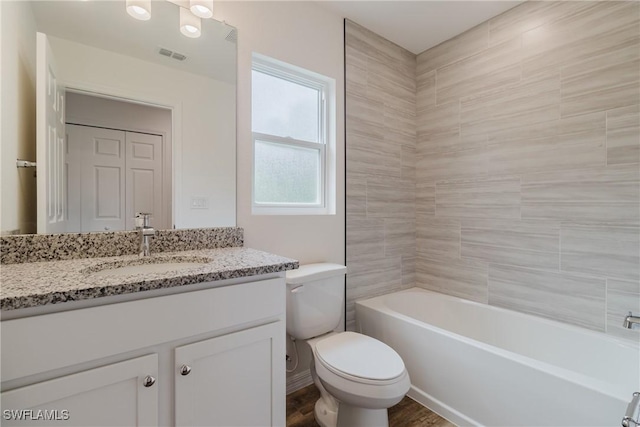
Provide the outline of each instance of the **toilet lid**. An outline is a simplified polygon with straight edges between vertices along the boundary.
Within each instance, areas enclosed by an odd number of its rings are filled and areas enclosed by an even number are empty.
[[[398,377],[404,372],[405,366],[399,355],[389,346],[371,337],[353,332],[343,332],[321,340],[315,346],[317,359],[333,371],[338,371],[348,375],[365,379],[378,380],[388,380]]]

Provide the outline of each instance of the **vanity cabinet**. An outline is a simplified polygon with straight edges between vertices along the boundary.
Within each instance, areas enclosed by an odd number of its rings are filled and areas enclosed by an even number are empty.
[[[59,419],[68,413],[68,420],[55,421],[56,425],[131,425],[285,426],[285,291],[284,276],[275,277],[254,277],[252,281],[207,289],[9,320],[0,322],[2,345],[2,389],[1,400],[3,425],[14,425],[6,418],[5,411],[28,409],[54,409]],[[41,419],[32,424],[43,425]]]

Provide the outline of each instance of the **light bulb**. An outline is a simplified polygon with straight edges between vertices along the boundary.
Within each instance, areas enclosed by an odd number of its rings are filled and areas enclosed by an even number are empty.
[[[182,34],[186,36],[191,38],[195,38],[200,37],[201,33],[201,22],[200,18],[194,15],[187,9],[180,7],[180,30]]]
[[[151,0],[126,0],[126,9],[129,15],[139,20],[149,20],[151,16]]]
[[[213,0],[190,0],[190,9],[193,14],[201,18],[207,19],[213,17]]]

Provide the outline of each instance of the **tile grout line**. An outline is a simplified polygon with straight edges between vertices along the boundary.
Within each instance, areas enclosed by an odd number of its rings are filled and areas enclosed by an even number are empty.
[[[605,116],[605,125],[604,132],[605,130],[604,159],[604,167],[606,168],[608,165],[608,141],[609,131],[608,122],[609,110],[605,110],[604,112]]]
[[[558,262],[559,260],[558,269],[561,274],[562,272],[562,236],[563,224],[561,221],[559,226],[558,241],[558,245],[559,249],[558,254]]]
[[[609,291],[608,293],[609,285],[609,278],[605,278],[605,285],[604,306],[604,331],[607,335],[609,333],[608,316],[608,299]]]

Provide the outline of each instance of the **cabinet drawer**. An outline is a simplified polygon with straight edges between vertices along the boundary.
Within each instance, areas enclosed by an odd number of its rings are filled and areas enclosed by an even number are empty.
[[[285,286],[283,277],[221,287],[57,313],[10,320],[0,322],[2,346],[2,382],[152,346],[188,337],[234,327],[251,322],[278,317],[284,318],[285,304]]]

